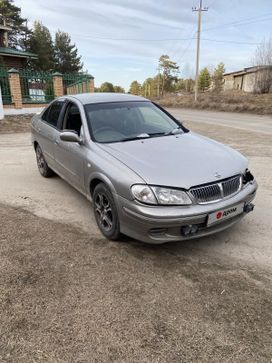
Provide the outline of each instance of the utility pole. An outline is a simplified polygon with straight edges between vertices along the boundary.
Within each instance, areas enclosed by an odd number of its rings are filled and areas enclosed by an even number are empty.
[[[200,49],[200,43],[201,25],[201,20],[202,12],[204,11],[208,11],[208,8],[206,7],[203,8],[202,5],[202,0],[199,0],[199,7],[193,7],[191,11],[198,12],[198,21],[197,40],[197,46],[196,63],[196,67],[195,86],[195,101],[197,101],[198,95],[198,87],[199,71],[199,67]]]

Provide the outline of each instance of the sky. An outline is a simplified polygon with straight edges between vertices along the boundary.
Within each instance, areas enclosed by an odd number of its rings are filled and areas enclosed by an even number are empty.
[[[95,77],[95,85],[99,86],[102,82],[108,81],[121,86],[128,90],[130,84],[134,79],[143,82],[146,77],[152,77],[157,73],[158,59],[163,54],[168,54],[172,60],[176,61],[180,68],[180,77],[194,77],[195,68],[197,13],[192,11],[192,7],[200,5],[198,0],[47,0],[15,0],[15,4],[21,7],[23,16],[29,19],[29,26],[37,19],[48,27],[53,37],[55,32],[59,29],[68,32],[76,45],[84,63],[84,69]],[[233,71],[252,65],[252,60],[256,47],[264,40],[272,36],[272,0],[203,0],[203,7],[208,7],[208,11],[202,12],[202,22],[200,64],[201,68],[207,66],[211,68],[223,61],[226,67],[226,71]]]

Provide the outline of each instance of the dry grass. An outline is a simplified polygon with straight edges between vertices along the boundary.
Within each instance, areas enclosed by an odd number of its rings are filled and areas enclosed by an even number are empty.
[[[247,93],[240,91],[230,91],[219,93],[212,92],[200,93],[198,102],[194,102],[194,94],[172,95],[167,95],[159,101],[160,105],[166,107],[174,107],[187,108],[204,109],[231,112],[243,112],[259,114],[272,114],[272,94],[259,95],[255,94]]]

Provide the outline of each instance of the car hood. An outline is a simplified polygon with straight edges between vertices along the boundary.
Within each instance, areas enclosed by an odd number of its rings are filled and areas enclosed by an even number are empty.
[[[188,189],[193,186],[220,180],[244,172],[247,166],[247,159],[238,152],[224,145],[195,133],[190,132],[182,134],[139,140],[107,144],[100,144],[101,149],[102,148],[135,172],[148,184],[174,187]],[[219,174],[219,178],[214,175]]]

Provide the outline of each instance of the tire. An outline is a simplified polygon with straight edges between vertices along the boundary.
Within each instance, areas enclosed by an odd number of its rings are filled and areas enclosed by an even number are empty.
[[[36,153],[36,157],[38,169],[41,175],[46,178],[53,176],[54,174],[53,170],[50,169],[45,159],[39,144],[36,147],[35,151]]]
[[[115,205],[113,197],[111,193],[104,183],[99,183],[95,188],[93,194],[93,205],[95,217],[98,227],[102,233],[105,237],[111,240],[117,240],[121,237],[119,220],[116,206]]]

